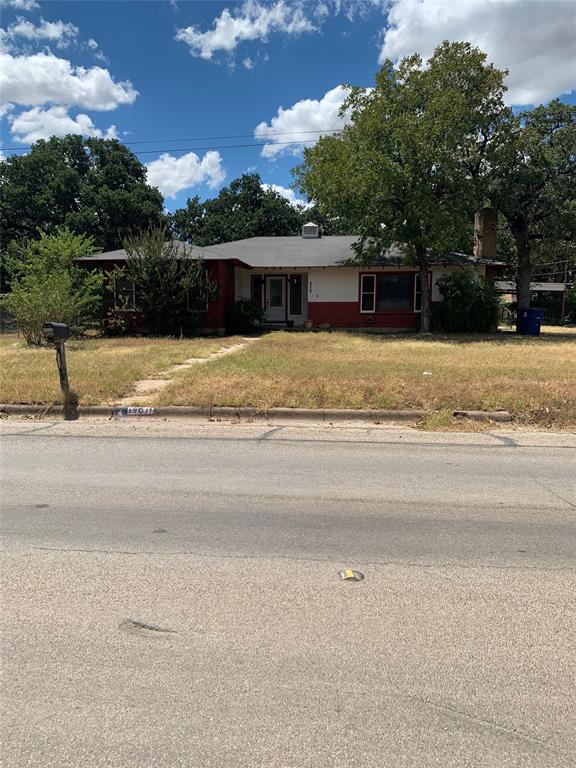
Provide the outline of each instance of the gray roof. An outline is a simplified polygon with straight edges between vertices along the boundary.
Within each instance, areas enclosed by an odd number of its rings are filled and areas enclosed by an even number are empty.
[[[257,237],[205,247],[193,246],[183,242],[178,244],[183,256],[194,257],[200,256],[206,260],[218,260],[225,259],[236,260],[253,268],[305,268],[314,267],[345,266],[356,256],[351,246],[358,240],[358,236],[327,236],[315,239],[308,239],[297,236],[285,237]],[[433,263],[466,265],[498,264],[500,263],[460,253],[449,253],[445,257],[432,259]],[[377,263],[381,265],[398,265],[404,263],[403,251],[398,246],[391,246]],[[78,261],[120,261],[126,259],[126,251],[122,249],[80,258]]]
[[[303,238],[299,236],[287,236],[285,237],[257,237],[216,245],[201,249],[205,257],[238,259],[254,268],[277,267],[300,268],[313,267],[342,266],[355,255],[351,245],[359,238],[352,236],[330,236],[319,238]]]

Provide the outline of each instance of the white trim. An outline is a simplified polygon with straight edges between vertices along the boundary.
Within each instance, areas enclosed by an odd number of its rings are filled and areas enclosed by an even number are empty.
[[[413,312],[418,314],[422,312],[422,292],[420,289],[420,309],[417,309],[416,307],[417,285],[420,278],[420,273],[415,273],[413,285],[414,285],[413,294]]]
[[[364,273],[359,276],[361,277],[360,284],[360,313],[365,314],[371,314],[375,313],[376,309],[376,292],[377,288],[376,283],[376,274]],[[365,292],[368,296],[371,292],[373,301],[372,302],[372,309],[363,309],[363,300]],[[367,278],[371,278],[373,282],[373,287],[372,291],[364,291],[364,280]]]

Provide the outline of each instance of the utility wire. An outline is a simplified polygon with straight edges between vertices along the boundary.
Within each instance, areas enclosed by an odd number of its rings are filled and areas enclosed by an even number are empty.
[[[294,136],[318,134],[338,133],[342,129],[327,129],[323,130],[282,132],[263,134],[256,137],[252,134],[244,134],[224,136],[207,136],[191,138],[181,138],[175,139],[163,138],[147,140],[129,141],[122,141],[121,143],[127,146],[132,146],[157,142],[165,142],[169,143],[203,141],[216,141],[242,138],[261,138],[292,135]],[[33,145],[25,145],[18,147],[4,147],[3,151],[24,151],[31,148]],[[277,142],[280,143],[304,143],[305,140],[295,140],[288,142]],[[148,150],[151,151],[180,151],[178,150]],[[229,146],[253,146],[251,145],[226,145]]]

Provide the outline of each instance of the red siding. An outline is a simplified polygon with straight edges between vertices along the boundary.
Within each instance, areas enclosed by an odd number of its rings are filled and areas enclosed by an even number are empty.
[[[372,327],[379,328],[417,329],[419,323],[419,313],[408,311],[361,313],[359,302],[309,302],[308,307],[309,318],[315,327],[326,322],[335,328],[368,328]]]
[[[218,298],[209,306],[207,314],[201,323],[201,329],[206,331],[208,330],[217,331],[224,330],[230,327],[235,298],[234,266],[227,262],[218,260],[218,261],[205,262],[209,279],[218,284],[220,291]]]
[[[200,330],[205,331],[220,332],[230,327],[235,298],[234,266],[227,261],[220,260],[204,262],[210,280],[217,283],[221,289],[218,297],[209,307],[206,315],[201,321]],[[90,269],[97,269],[103,272],[106,277],[117,267],[124,267],[125,260],[112,261],[96,260],[92,262],[87,261],[79,262],[79,266]],[[146,328],[142,316],[137,312],[131,312],[134,329],[140,332],[145,332]],[[114,305],[111,290],[107,297],[106,307]]]

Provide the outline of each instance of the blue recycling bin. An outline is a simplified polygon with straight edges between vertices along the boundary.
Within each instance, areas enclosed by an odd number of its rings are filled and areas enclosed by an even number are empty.
[[[520,327],[519,329],[521,334],[531,336],[539,336],[541,331],[541,327],[544,311],[539,308],[529,308],[520,312]]]

